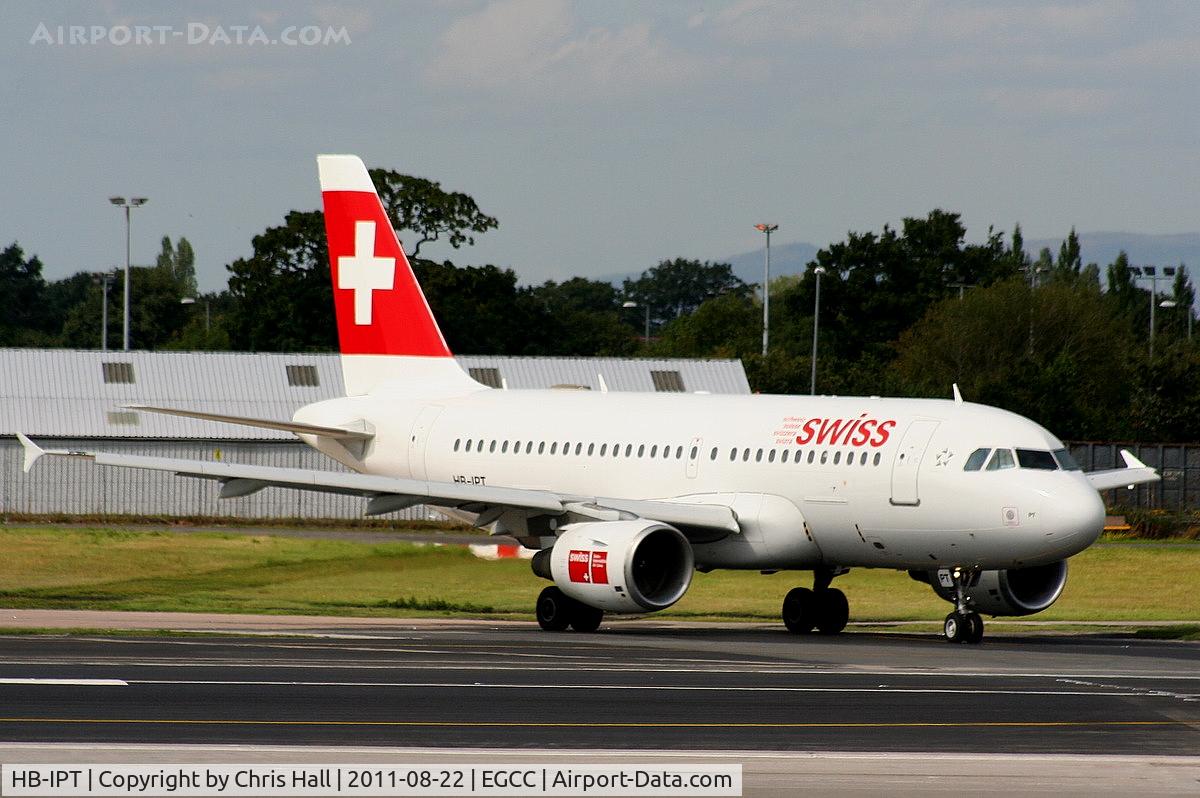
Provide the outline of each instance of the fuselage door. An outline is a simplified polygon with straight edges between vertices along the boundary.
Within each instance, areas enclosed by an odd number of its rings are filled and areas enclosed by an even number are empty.
[[[427,473],[425,455],[429,434],[433,424],[444,408],[439,405],[431,405],[423,408],[419,414],[411,429],[409,448],[409,472],[412,478],[422,480],[427,479]]]
[[[691,440],[687,454],[686,474],[689,479],[696,478],[698,471],[698,464],[703,443],[701,437],[695,437]]]
[[[920,504],[920,496],[918,486],[919,468],[929,442],[939,422],[932,420],[914,420],[908,427],[899,445],[893,465],[891,479],[891,504],[896,505],[916,506]]]

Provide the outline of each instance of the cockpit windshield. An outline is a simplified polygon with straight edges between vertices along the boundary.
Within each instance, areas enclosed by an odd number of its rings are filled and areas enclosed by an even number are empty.
[[[1064,470],[1069,471],[1081,469],[1065,448],[1052,451],[1024,449],[1009,449],[1003,448],[993,449],[984,447],[974,450],[967,458],[963,467],[963,471],[998,471],[1016,467],[1035,470]]]
[[[1058,466],[1057,462],[1051,452],[1047,451],[1023,449],[1017,449],[1016,452],[1018,462],[1021,468],[1041,470],[1057,470]]]

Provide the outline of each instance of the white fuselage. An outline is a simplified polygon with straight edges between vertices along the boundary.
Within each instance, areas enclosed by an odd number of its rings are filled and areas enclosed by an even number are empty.
[[[946,566],[1014,568],[1057,561],[1087,548],[1102,531],[1104,508],[1097,493],[1080,471],[1015,468],[963,471],[967,456],[978,448],[1026,449],[1047,452],[1064,448],[1060,440],[1030,420],[996,408],[954,401],[881,398],[604,393],[576,390],[454,390],[435,400],[404,388],[382,388],[364,396],[331,400],[301,408],[295,420],[321,424],[369,423],[376,436],[359,459],[329,441],[306,440],[355,470],[380,475],[542,490],[584,497],[673,500],[728,505],[735,511],[741,533],[693,545],[697,567],[775,570],[862,566],[925,570]]]

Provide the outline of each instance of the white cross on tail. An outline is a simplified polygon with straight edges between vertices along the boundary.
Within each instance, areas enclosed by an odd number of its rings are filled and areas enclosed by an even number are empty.
[[[393,290],[395,273],[395,257],[375,257],[375,239],[376,223],[372,221],[356,221],[354,255],[338,257],[338,289],[354,290],[354,324],[364,326],[372,324],[373,290]]]

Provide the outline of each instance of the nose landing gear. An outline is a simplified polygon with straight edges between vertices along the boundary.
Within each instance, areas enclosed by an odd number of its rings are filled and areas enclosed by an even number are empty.
[[[814,628],[823,635],[839,634],[848,622],[848,602],[843,592],[829,586],[834,576],[846,573],[846,568],[838,571],[826,570],[814,572],[814,589],[800,587],[792,589],[785,598],[782,609],[782,620],[789,631],[798,634],[811,633]]]
[[[955,597],[955,610],[946,616],[943,627],[944,636],[948,642],[977,644],[982,640],[984,633],[984,625],[982,617],[972,609],[963,589],[978,580],[979,571],[959,568],[950,569],[941,569],[938,574],[939,580],[944,587],[953,587]]]

